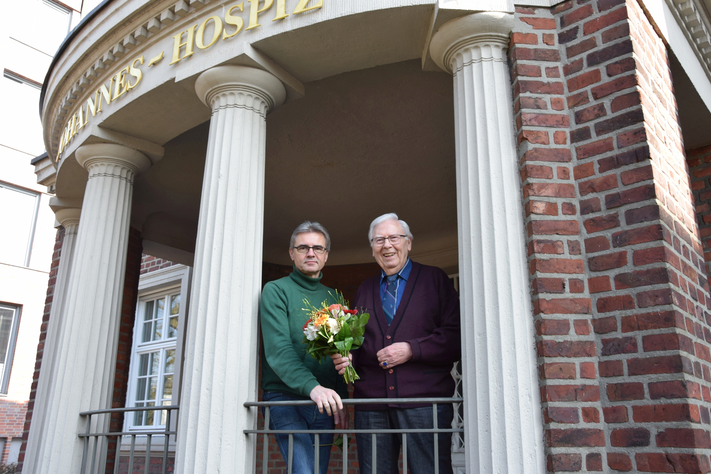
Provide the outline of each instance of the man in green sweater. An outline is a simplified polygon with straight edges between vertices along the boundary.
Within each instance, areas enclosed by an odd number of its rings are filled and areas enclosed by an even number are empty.
[[[335,303],[333,296],[335,292],[320,283],[322,275],[321,271],[327,260],[330,247],[330,237],[325,228],[316,222],[305,221],[295,229],[291,237],[289,253],[294,265],[293,271],[289,276],[267,283],[263,290],[260,307],[262,339],[262,373],[261,382],[264,401],[313,400],[317,406],[275,406],[270,409],[270,429],[279,430],[333,429],[334,423],[343,429],[347,428],[348,416],[340,398],[347,398],[347,387],[341,376],[335,371],[331,358],[323,358],[320,363],[306,353],[306,346],[303,342],[303,326],[309,318],[303,300],[307,299],[315,306],[320,307],[321,302]],[[306,434],[295,434],[293,444],[293,474],[313,474],[315,465],[314,450],[315,436]],[[319,473],[327,474],[333,434],[320,434],[319,440],[320,447],[318,461]],[[288,461],[288,435],[275,435],[283,458]]]

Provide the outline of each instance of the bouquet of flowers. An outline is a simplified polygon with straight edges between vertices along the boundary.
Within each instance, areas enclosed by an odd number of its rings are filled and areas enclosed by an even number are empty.
[[[320,308],[315,307],[308,299],[303,299],[305,306],[304,310],[310,316],[303,328],[304,336],[304,342],[307,346],[307,353],[319,361],[324,357],[337,353],[344,357],[348,356],[349,351],[357,349],[362,346],[365,327],[369,319],[369,313],[362,313],[358,314],[358,310],[348,308],[348,303],[340,292],[336,291],[335,299],[337,303],[328,305],[326,301],[322,302]],[[347,383],[351,383],[360,378],[353,367],[349,365],[345,370],[344,379]]]

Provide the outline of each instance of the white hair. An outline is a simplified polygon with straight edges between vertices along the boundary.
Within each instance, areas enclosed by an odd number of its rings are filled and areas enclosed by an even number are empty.
[[[403,232],[409,239],[411,241],[413,240],[413,236],[408,225],[404,220],[400,220],[397,214],[393,213],[388,213],[378,217],[371,222],[368,234],[368,241],[372,247],[372,241],[374,229],[377,226],[385,222],[390,221],[396,221],[400,225],[403,230]]]

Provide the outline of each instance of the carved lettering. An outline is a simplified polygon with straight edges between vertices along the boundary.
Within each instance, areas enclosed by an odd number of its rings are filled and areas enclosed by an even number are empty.
[[[64,150],[78,132],[80,130],[89,123],[90,113],[92,118],[98,113],[102,111],[102,103],[104,102],[108,105],[124,94],[138,85],[142,79],[143,75],[142,71],[138,66],[144,64],[144,55],[136,58],[110,78],[109,82],[101,85],[95,92],[93,97],[88,97],[85,103],[86,110],[83,103],[79,107],[67,122],[59,141],[56,160],[59,161]],[[135,81],[131,82],[132,77]]]
[[[314,6],[307,7],[308,3],[312,0],[300,0],[293,12],[294,15],[305,12],[317,9],[322,8],[323,4],[323,0],[319,0],[317,4],[313,5]]]
[[[128,82],[127,87],[127,91],[133,89],[139,84],[142,79],[143,75],[142,70],[137,68],[136,65],[137,62],[142,65],[144,62],[144,56],[140,56],[134,60],[131,64],[128,69],[128,73],[137,80],[133,83]]]
[[[273,4],[273,0],[261,0],[264,2],[264,6],[261,9],[259,8],[260,0],[249,0],[250,2],[250,9],[249,22],[247,30],[255,28],[261,26],[258,22],[258,15],[264,12],[270,8]]]
[[[243,7],[244,3],[243,2],[229,8],[225,15],[224,23],[235,27],[235,31],[228,34],[226,26],[223,30],[222,40],[231,38],[238,34],[242,29],[244,25],[244,22],[242,18],[238,16],[232,14],[233,9],[238,9],[243,12],[244,11]]]
[[[186,30],[174,36],[174,44],[172,60],[168,65],[172,65],[194,54],[193,48],[195,31],[198,25],[196,24]],[[180,58],[180,52],[183,46],[185,47],[185,55]],[[182,42],[182,39],[184,32],[187,36],[186,42]]]
[[[276,11],[276,15],[274,19],[272,21],[282,20],[283,19],[289,16],[286,12],[286,0],[277,0]]]
[[[114,77],[112,77],[109,83],[108,88],[105,84],[100,87],[96,92],[95,96],[96,110],[97,113],[101,111],[102,107],[101,103],[103,98],[106,102],[107,105],[111,103],[112,98],[111,97],[111,90],[113,85]]]
[[[126,92],[127,92],[126,81],[126,77],[125,77],[128,72],[129,68],[127,65],[126,67],[120,70],[114,77],[115,83],[114,92],[112,100],[115,100]]]
[[[210,16],[200,25],[197,31],[196,40],[196,44],[198,48],[202,49],[206,49],[215,44],[215,42],[219,39],[222,28],[222,21],[220,17],[216,16]],[[204,43],[204,36],[206,25],[212,20],[214,24],[213,36],[210,42],[207,44]]]
[[[85,117],[83,110],[83,106],[80,106],[77,112],[77,127],[76,129],[77,131],[81,129],[85,126],[88,121]]]

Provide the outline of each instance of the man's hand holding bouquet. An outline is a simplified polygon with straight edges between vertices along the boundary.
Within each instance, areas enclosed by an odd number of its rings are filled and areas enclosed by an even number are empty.
[[[304,337],[304,342],[307,346],[307,352],[313,357],[319,361],[323,358],[337,353],[344,357],[348,357],[349,352],[362,346],[365,327],[369,319],[369,313],[360,313],[355,309],[348,309],[348,303],[340,292],[336,291],[335,299],[337,303],[329,305],[324,300],[318,309],[307,299],[303,299],[305,306],[304,310],[309,314],[309,319],[303,327]],[[353,367],[349,365],[343,375],[346,383],[351,383],[360,378]]]

